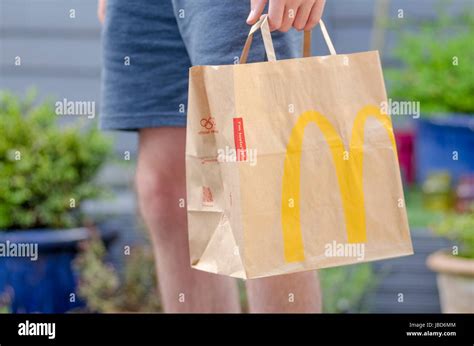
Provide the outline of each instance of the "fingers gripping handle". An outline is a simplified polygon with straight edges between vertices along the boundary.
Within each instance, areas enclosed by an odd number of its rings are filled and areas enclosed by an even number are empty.
[[[244,46],[240,59],[240,64],[246,64],[249,52],[253,39],[254,34],[259,28],[261,32],[268,61],[276,61],[276,57],[268,21],[268,15],[266,14],[261,16],[259,20],[251,28]],[[325,41],[332,56],[333,55],[337,55],[336,51],[329,35],[323,20],[320,20],[319,24]],[[303,50],[303,56],[307,57],[311,56],[311,31],[304,31]]]

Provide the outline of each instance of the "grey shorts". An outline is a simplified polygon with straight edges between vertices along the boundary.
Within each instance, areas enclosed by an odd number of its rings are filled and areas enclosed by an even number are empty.
[[[109,0],[107,5],[106,20],[103,29],[103,59],[102,92],[100,123],[101,129],[118,130],[137,130],[142,128],[165,127],[185,127],[188,84],[188,69],[193,65],[222,65],[235,63],[240,55],[250,28],[246,23],[250,7],[248,0],[134,0]],[[300,57],[302,34],[292,30],[286,33],[273,32],[273,38],[277,59]],[[248,62],[264,61],[265,53],[261,36],[257,32],[250,52]]]

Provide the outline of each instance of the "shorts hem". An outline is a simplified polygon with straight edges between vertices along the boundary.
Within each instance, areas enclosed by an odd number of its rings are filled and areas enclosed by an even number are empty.
[[[186,127],[186,116],[182,115],[168,115],[158,114],[145,115],[116,115],[108,117],[100,116],[99,126],[101,130],[133,131],[139,131],[140,129],[147,128],[174,127]]]

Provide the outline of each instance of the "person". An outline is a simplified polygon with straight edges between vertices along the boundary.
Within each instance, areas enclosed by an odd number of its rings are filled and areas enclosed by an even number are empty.
[[[103,65],[100,125],[103,130],[139,131],[139,144],[136,175],[136,186],[140,211],[145,224],[150,233],[155,257],[160,292],[165,312],[240,312],[239,293],[235,279],[191,269],[190,264],[187,231],[186,209],[178,202],[186,199],[185,182],[185,137],[188,70],[191,65],[219,65],[235,63],[240,55],[251,24],[255,23],[264,11],[268,11],[269,23],[278,59],[301,57],[302,34],[297,31],[312,29],[319,22],[325,4],[325,0],[202,0],[198,1],[176,0],[165,1],[147,0],[136,1],[120,0],[99,0],[98,15],[103,25]],[[303,272],[246,281],[249,312],[319,312],[321,308],[319,281],[315,272]],[[263,44],[260,35],[256,36],[247,62],[263,61],[265,57]]]

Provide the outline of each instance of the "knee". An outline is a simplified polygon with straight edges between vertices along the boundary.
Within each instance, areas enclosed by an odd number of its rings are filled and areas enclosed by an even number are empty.
[[[164,171],[160,168],[154,169],[138,167],[135,177],[135,182],[138,198],[140,208],[142,213],[146,215],[150,213],[159,216],[172,214],[173,210],[177,210],[182,206],[180,202],[185,200],[185,183],[184,176]]]

